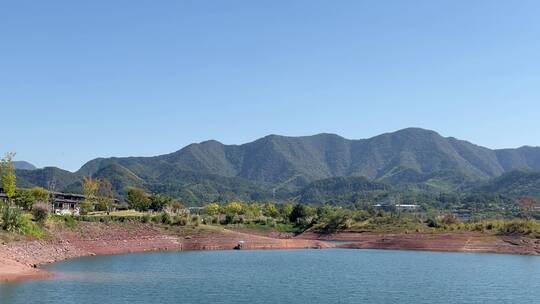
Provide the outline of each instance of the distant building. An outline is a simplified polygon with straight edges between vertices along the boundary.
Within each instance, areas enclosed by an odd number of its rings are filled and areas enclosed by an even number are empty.
[[[78,194],[58,192],[52,192],[51,195],[50,201],[54,210],[75,210],[78,204],[82,203],[86,198],[84,195]]]
[[[49,201],[50,205],[55,213],[64,214],[77,214],[79,209],[78,205],[83,202],[86,198],[84,195],[80,194],[59,192],[50,192],[50,196]],[[0,200],[7,201],[7,196],[1,187],[0,190]],[[118,200],[114,200],[115,203],[118,203]]]
[[[189,214],[193,214],[202,215],[204,212],[204,207],[188,207]]]
[[[403,210],[414,210],[420,207],[419,205],[415,204],[397,204],[394,206],[398,209]]]
[[[399,204],[383,203],[379,203],[372,206],[378,209],[388,210],[392,210],[396,209],[401,211],[405,210],[409,210],[410,211],[418,209],[420,206],[421,205],[413,204]]]

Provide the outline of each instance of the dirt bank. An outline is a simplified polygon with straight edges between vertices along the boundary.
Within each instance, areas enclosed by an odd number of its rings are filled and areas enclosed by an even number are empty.
[[[469,232],[430,234],[415,233],[411,234],[387,234],[365,233],[341,233],[325,235],[318,234],[311,232],[306,232],[297,238],[325,241],[340,241],[339,243],[335,243],[336,247],[343,248],[374,249],[391,249],[414,250],[466,252],[481,252],[536,255],[540,255],[540,240],[518,236],[502,236]]]
[[[465,233],[426,234],[419,233],[409,234],[343,233],[324,235],[308,232],[294,238],[287,236],[283,238],[229,230],[211,226],[191,227],[162,227],[151,224],[135,223],[93,223],[81,222],[76,229],[68,229],[64,227],[48,227],[48,236],[43,240],[28,240],[10,241],[0,245],[0,281],[47,278],[50,274],[37,266],[77,257],[151,251],[212,250],[232,249],[242,240],[244,249],[281,249],[326,248],[393,249],[468,252],[486,252],[516,254],[540,255],[540,240],[515,236],[501,236],[469,232]]]
[[[324,248],[332,246],[324,242],[315,240],[295,239],[280,239],[226,230],[217,227],[175,228],[165,229],[151,224],[133,223],[89,223],[81,222],[76,229],[57,228],[51,227],[49,231],[50,237],[46,240],[26,240],[10,242],[0,245],[0,281],[7,281],[48,277],[48,273],[35,267],[45,264],[83,256],[103,255],[150,251],[210,250],[234,249],[240,240],[244,242],[243,249],[289,249],[312,248]]]

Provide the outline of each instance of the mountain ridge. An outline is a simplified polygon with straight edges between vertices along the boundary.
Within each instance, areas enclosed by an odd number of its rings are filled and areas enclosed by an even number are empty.
[[[514,170],[540,171],[540,147],[528,147],[494,150],[452,137],[444,137],[435,131],[418,128],[407,128],[394,132],[386,133],[365,139],[348,139],[336,134],[328,133],[297,137],[276,135],[269,135],[250,142],[238,145],[226,145],[214,139],[188,145],[172,153],[147,157],[117,157],[92,159],[71,175],[74,183],[85,176],[115,177],[117,193],[125,193],[126,187],[137,185],[150,189],[176,189],[170,192],[177,195],[188,190],[202,195],[201,189],[206,189],[215,197],[233,197],[237,194],[245,200],[257,195],[253,191],[263,193],[266,199],[269,192],[277,193],[279,198],[301,190],[315,181],[340,177],[361,177],[374,181],[380,181],[391,184],[426,183],[443,180],[446,184],[441,189],[451,189],[455,183],[487,181]],[[24,174],[25,183],[42,186],[48,175]],[[58,171],[64,180],[67,176],[64,171]]]

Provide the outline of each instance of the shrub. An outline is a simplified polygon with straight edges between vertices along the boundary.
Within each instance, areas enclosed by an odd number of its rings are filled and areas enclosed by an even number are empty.
[[[92,211],[93,209],[93,203],[87,200],[86,200],[79,204],[80,212],[81,215],[85,215]]]
[[[182,217],[176,217],[177,220],[175,222],[176,225],[182,226],[186,226],[188,222],[187,219],[188,218]]]
[[[22,213],[17,209],[12,208],[8,207],[3,207],[2,210],[1,222],[2,224],[2,229],[11,232],[22,233],[24,230],[24,218]]]
[[[200,224],[200,217],[197,215],[193,215],[191,219],[192,224],[196,226],[199,226]]]
[[[440,226],[437,220],[433,218],[428,218],[426,221],[427,226],[432,228],[436,228],[440,227]]]
[[[33,205],[36,201],[35,197],[33,196],[31,191],[27,189],[17,189],[15,193],[14,202],[16,205],[24,209],[25,210],[31,210]]]
[[[141,221],[142,223],[146,223],[150,222],[151,218],[152,217],[148,214],[146,214],[142,216]]]
[[[64,223],[68,228],[72,229],[76,227],[77,226],[77,222],[73,216],[64,216],[63,219],[64,219]]]
[[[160,218],[160,222],[163,224],[171,224],[172,222],[171,216],[168,213],[164,212],[162,214],[161,212]]]
[[[44,223],[46,220],[49,214],[49,208],[47,204],[43,203],[38,203],[33,206],[32,210],[32,214],[34,218],[34,220],[40,223]]]

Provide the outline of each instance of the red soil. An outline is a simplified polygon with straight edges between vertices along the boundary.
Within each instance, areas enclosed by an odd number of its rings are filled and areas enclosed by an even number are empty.
[[[324,235],[307,232],[295,238],[289,236],[259,235],[216,228],[174,228],[168,230],[152,224],[132,223],[89,223],[81,222],[76,230],[50,228],[49,230],[54,237],[48,240],[31,240],[11,242],[0,246],[0,281],[47,278],[50,274],[36,267],[40,265],[83,256],[116,254],[136,252],[155,251],[204,250],[233,249],[240,241],[244,241],[243,249],[290,249],[313,248],[356,248],[475,252],[485,252],[540,255],[540,240],[515,236],[497,236],[478,233],[410,234],[343,233]],[[326,241],[343,241],[338,243],[324,242]]]
[[[54,239],[50,240],[18,241],[0,246],[0,281],[39,278],[47,277],[48,273],[35,267],[40,265],[83,256],[116,254],[136,252],[155,251],[206,250],[214,250],[233,249],[240,241],[244,241],[242,249],[289,249],[312,248],[326,248],[332,245],[316,240],[294,239],[280,239],[218,229],[197,229],[185,228],[177,232],[167,231],[151,224],[131,223],[81,223],[75,231],[64,229],[51,229]]]
[[[482,252],[535,255],[540,255],[540,240],[518,236],[501,236],[470,232],[443,233],[437,234],[424,234],[420,233],[406,234],[387,234],[365,233],[343,233],[323,235],[307,232],[298,237],[300,238],[325,241],[324,240],[344,241],[335,245],[340,248],[379,249],[425,250],[430,251],[476,252]]]

